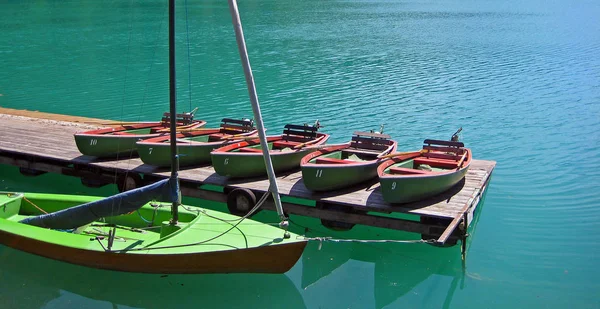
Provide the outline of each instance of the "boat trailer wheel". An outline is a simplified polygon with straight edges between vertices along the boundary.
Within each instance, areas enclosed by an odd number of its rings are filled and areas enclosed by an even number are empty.
[[[120,176],[117,182],[117,185],[119,192],[124,192],[140,187],[142,184],[142,179],[138,174],[132,173],[128,173],[128,174]]]
[[[243,188],[236,188],[229,192],[227,198],[227,206],[230,213],[239,216],[244,216],[255,206],[257,202],[255,194],[251,190]]]

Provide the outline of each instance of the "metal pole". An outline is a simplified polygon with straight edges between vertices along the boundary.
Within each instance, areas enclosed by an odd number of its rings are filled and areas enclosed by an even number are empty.
[[[171,181],[178,181],[178,160],[176,142],[176,123],[177,119],[176,114],[176,87],[175,54],[175,0],[169,0],[169,75],[170,105],[170,143],[171,165]],[[178,211],[179,201],[174,201],[172,204],[172,215],[171,224],[176,225],[178,221]]]
[[[282,206],[272,162],[270,156],[258,99],[253,76],[248,56],[240,18],[236,0],[229,0],[229,6],[237,42],[239,52],[244,70],[246,81],[255,120],[262,148],[263,155],[270,183],[270,190],[274,199],[277,212],[283,224],[287,224],[285,215]]]

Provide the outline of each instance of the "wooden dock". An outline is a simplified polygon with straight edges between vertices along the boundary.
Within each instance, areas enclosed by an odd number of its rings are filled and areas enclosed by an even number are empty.
[[[315,194],[305,188],[299,171],[277,176],[281,195],[316,201],[316,207],[284,203],[284,207],[287,213],[320,218],[324,222],[341,222],[347,224],[359,224],[419,233],[425,239],[435,238],[438,244],[445,244],[450,238],[454,244],[457,239],[463,239],[481,198],[486,188],[495,165],[495,161],[474,160],[465,179],[451,190],[433,198],[409,204],[391,205],[383,201],[377,182],[346,190]],[[79,177],[90,183],[116,183],[115,178],[132,181],[139,186],[142,179],[148,181],[168,176],[170,171],[143,164],[138,157],[103,160],[81,155],[74,142],[73,134],[90,129],[105,121],[94,119],[33,112],[0,109],[0,164],[17,166],[28,173],[49,172]],[[245,188],[258,195],[268,190],[269,183],[266,178],[230,180],[215,173],[211,165],[186,169],[179,171],[183,194],[204,199],[227,202],[227,193],[236,188]],[[383,214],[403,213],[420,216],[420,221],[400,219]],[[200,189],[203,184],[223,186],[224,193]],[[266,209],[274,209],[273,203],[266,203]]]

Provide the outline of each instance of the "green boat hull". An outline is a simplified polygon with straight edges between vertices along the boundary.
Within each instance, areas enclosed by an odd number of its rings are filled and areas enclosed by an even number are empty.
[[[137,151],[136,144],[139,140],[159,136],[159,134],[136,135],[132,136],[102,135],[100,136],[94,135],[75,134],[75,140],[77,147],[82,154],[90,156],[101,157],[111,157],[121,155],[135,154]]]
[[[194,207],[179,208],[179,224],[175,227],[169,224],[171,210],[169,204],[156,208],[149,204],[132,213],[103,219],[72,231],[53,230],[25,224],[18,222],[23,219],[41,214],[40,208],[49,213],[100,199],[99,197],[77,196],[54,194],[12,194],[2,193],[0,197],[0,243],[16,249],[53,259],[89,267],[132,272],[159,273],[227,273],[238,272],[283,273],[293,266],[299,258],[307,242],[294,235],[290,238],[283,238],[283,230],[247,219],[243,220],[232,230],[230,221],[240,217],[209,210],[205,213],[196,211]],[[116,226],[116,237],[110,248],[108,233],[114,229],[110,226]]]
[[[398,175],[399,176],[388,175],[379,179],[381,192],[385,201],[389,203],[405,203],[414,202],[434,196],[450,189],[464,178],[469,168],[463,168],[452,172],[428,175],[426,176],[409,177]],[[394,164],[392,166],[405,167],[407,162]]]
[[[267,175],[264,159],[262,153],[257,154],[251,153],[223,152],[213,153],[211,155],[212,164],[218,175],[234,178],[251,177],[263,176]],[[302,157],[314,150],[303,150],[297,151],[274,153],[270,155],[275,173],[279,173],[288,171],[299,168]]]
[[[191,145],[177,144],[177,152],[179,156],[179,166],[189,166],[207,164],[211,162],[211,151],[218,147],[223,146],[221,144]],[[156,144],[137,143],[137,151],[142,161],[146,164],[161,167],[170,167],[171,165],[170,145],[167,143]]]
[[[305,186],[312,191],[328,191],[340,189],[363,183],[376,177],[378,162],[374,161],[372,162],[359,162],[359,164],[310,164],[302,165],[302,178]],[[341,155],[340,152],[336,152],[326,156],[328,157],[340,159]]]

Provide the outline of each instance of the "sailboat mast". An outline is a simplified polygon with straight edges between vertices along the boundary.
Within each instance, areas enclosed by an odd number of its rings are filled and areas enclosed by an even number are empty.
[[[169,46],[169,87],[170,95],[169,99],[170,113],[170,143],[171,165],[171,181],[178,182],[178,161],[176,141],[176,123],[177,119],[176,110],[176,81],[175,58],[175,0],[169,0]],[[179,202],[175,200],[172,204],[172,215],[171,224],[177,224],[178,220],[178,210]],[[178,184],[176,187],[179,188]]]
[[[283,224],[286,218],[284,214],[272,163],[270,156],[259,104],[253,76],[248,56],[238,8],[236,0],[229,0],[229,6],[236,37],[238,48],[243,66],[251,103],[252,103],[253,112],[258,132],[270,184],[270,189],[275,202],[276,210]]]

